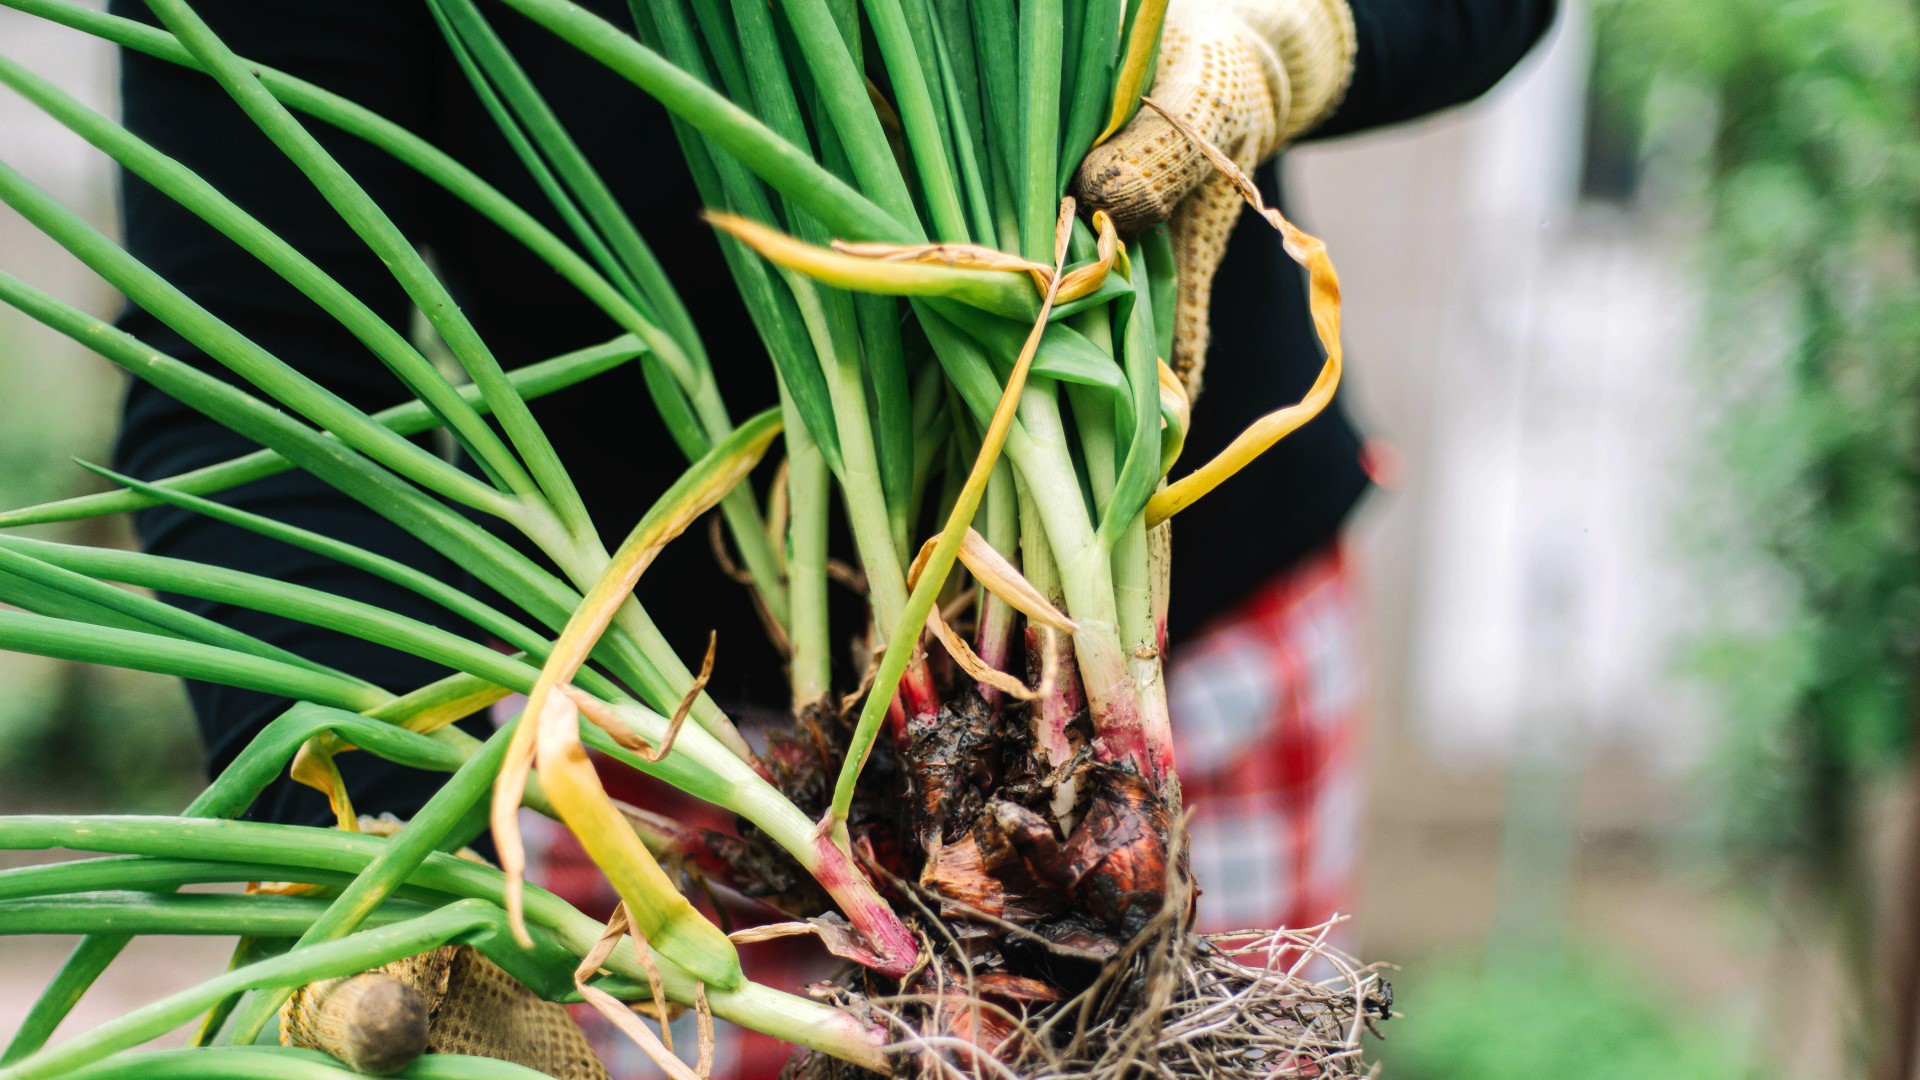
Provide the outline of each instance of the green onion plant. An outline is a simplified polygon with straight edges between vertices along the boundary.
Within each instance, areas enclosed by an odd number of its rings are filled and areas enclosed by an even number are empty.
[[[258,444],[256,453],[178,476],[143,481],[97,469],[117,490],[1,513],[8,529],[171,504],[345,563],[433,601],[506,645],[506,652],[360,601],[190,561],[0,535],[0,647],[256,689],[294,702],[177,818],[0,818],[0,848],[83,850],[97,859],[0,871],[0,932],[86,935],[0,1057],[0,1080],[50,1076],[339,1076],[331,1058],[253,1045],[293,988],[457,941],[472,944],[543,996],[581,1000],[574,974],[603,927],[524,879],[520,807],[563,821],[617,889],[631,927],[590,986],[624,1001],[648,1000],[648,953],[671,999],[881,1072],[900,1031],[743,975],[735,942],[687,898],[696,878],[752,892],[754,871],[701,832],[608,798],[588,750],[738,815],[768,859],[801,869],[851,929],[831,942],[883,985],[927,971],[925,903],[1001,872],[978,854],[989,837],[1015,837],[1048,910],[1123,941],[1159,909],[1178,794],[1162,668],[1170,548],[1167,519],[1324,405],[1338,374],[1337,322],[1321,325],[1329,369],[1313,394],[1183,481],[1167,483],[1187,433],[1187,390],[1168,369],[1175,265],[1164,228],[1125,238],[1067,196],[1080,158],[1131,118],[1150,79],[1165,2],[1126,0],[634,0],[618,25],[563,0],[506,0],[505,4],[664,104],[740,295],[779,378],[778,408],[741,417],[724,402],[714,365],[665,264],[473,0],[425,0],[459,66],[563,225],[557,232],[448,154],[358,104],[232,52],[184,0],[149,0],[157,28],[61,0],[0,2],[212,78],[392,272],[460,369],[457,381],[308,258],[185,166],[0,52],[0,82],[229,238],[348,329],[409,392],[409,403],[370,415],[309,379],[200,305],[0,159],[0,200],[238,379],[216,379],[0,271],[0,298]],[[312,134],[319,123],[369,142],[469,206],[589,299],[616,332],[604,344],[506,371],[406,237]],[[632,593],[658,552],[713,510],[787,665],[795,721],[817,734],[815,802],[728,718]],[[640,364],[651,405],[685,459],[625,541],[609,552],[528,402],[626,363]],[[472,570],[490,601],[336,538],[222,505],[208,497],[285,469],[304,469]],[[132,935],[214,932],[272,944],[203,984],[52,1046],[47,1037]],[[123,587],[211,600],[326,628],[445,665],[455,673],[426,687],[382,688]],[[334,757],[365,752],[448,776],[422,812],[390,838],[361,835]],[[235,821],[283,769],[329,794],[340,829]],[[832,626],[829,526],[842,517],[868,605],[864,626]],[[451,724],[512,694],[527,695],[523,713],[483,743]],[[510,1077],[517,1066],[427,1056],[404,1076]],[[176,894],[183,886],[232,881],[303,882],[301,896]],[[198,1052],[138,1052],[141,1042],[205,1016]],[[857,686],[833,686],[832,655],[851,636],[870,659]],[[500,870],[447,855],[491,824]],[[449,433],[466,461],[448,461],[409,437],[434,427]],[[1316,314],[1332,301],[1331,271],[1315,253]],[[518,533],[543,560],[500,538],[481,518]],[[873,840],[891,828],[909,841],[884,854]]]

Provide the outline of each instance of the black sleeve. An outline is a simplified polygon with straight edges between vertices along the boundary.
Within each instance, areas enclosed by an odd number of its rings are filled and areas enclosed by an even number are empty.
[[[212,79],[182,67],[129,52],[123,54],[124,121],[131,130],[189,166],[320,265],[392,324],[405,329],[410,305],[389,273]],[[406,392],[385,367],[330,317],[230,241],[136,177],[122,175],[126,241],[131,253],[254,341],[362,408],[373,410],[402,400]],[[421,4],[328,0],[201,0],[195,7],[237,52],[331,88],[419,131],[427,120],[434,85],[423,58],[438,40]],[[136,528],[147,551],[238,569],[375,603],[419,619],[471,633],[438,608],[409,593],[325,559],[186,512],[158,507],[137,515]],[[289,472],[222,495],[232,505],[334,536],[440,574],[458,570],[377,515],[302,472]],[[245,439],[137,380],[126,393],[116,460],[130,474],[157,479],[253,450]],[[232,607],[169,598],[282,647],[402,693],[445,674],[438,666],[354,638]],[[216,773],[289,702],[253,692],[191,682],[188,691],[207,747],[209,773]],[[421,225],[428,193],[423,182],[381,152],[310,119],[307,126],[409,234]],[[439,782],[359,752],[339,758],[361,812],[411,814]],[[324,799],[283,779],[255,806],[256,817],[305,823],[329,822]],[[119,325],[162,351],[228,378],[224,369],[141,309],[128,307]],[[113,0],[115,13],[152,22],[140,0]]]
[[[1333,114],[1311,134],[1314,139],[1336,136],[1409,120],[1474,99],[1492,88],[1515,66],[1552,25],[1558,6],[1557,0],[1350,0],[1356,31],[1355,71],[1348,93]]]

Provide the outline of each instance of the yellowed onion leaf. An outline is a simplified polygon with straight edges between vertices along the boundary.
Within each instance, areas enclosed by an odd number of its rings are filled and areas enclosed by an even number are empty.
[[[472,679],[477,685],[472,691],[425,709],[415,711],[398,722],[398,726],[419,734],[428,734],[473,714],[511,696],[512,690],[468,676],[454,676]],[[384,720],[383,709],[374,709],[365,714],[370,718]]]
[[[889,296],[929,296],[950,298],[991,313],[1022,320],[1031,319],[1040,304],[1035,288],[1005,270],[981,270],[933,262],[864,257],[806,243],[770,227],[736,215],[709,211],[702,216],[712,225],[744,243],[771,262],[837,288]]]
[[[1036,626],[1073,632],[1077,625],[1056,607],[974,529],[966,529],[956,556],[983,587],[1023,614]],[[992,666],[979,657],[963,637],[952,629],[940,609],[930,609],[926,625],[954,660],[973,679],[1019,700],[1033,700],[1046,690],[1029,689],[1021,680]],[[908,586],[915,586],[939,539],[935,536],[924,543],[908,569]]]
[[[1190,421],[1191,411],[1191,399],[1183,379],[1162,359],[1157,361],[1159,393],[1163,413],[1171,413],[1174,418],[1173,428],[1184,434]],[[1163,424],[1167,422],[1163,415]]]
[[[1146,522],[1150,529],[1193,503],[1321,412],[1331,400],[1341,378],[1343,359],[1340,331],[1340,295],[1338,278],[1322,241],[1298,229],[1276,210],[1266,205],[1254,183],[1234,162],[1174,114],[1147,97],[1144,103],[1164,117],[1205,155],[1214,166],[1282,236],[1284,248],[1292,258],[1308,270],[1310,313],[1326,358],[1318,377],[1300,401],[1256,420],[1213,459],[1156,493],[1146,505]]]
[[[633,1010],[605,991],[591,985],[588,981],[597,974],[632,925],[625,904],[620,904],[593,949],[584,957],[574,973],[575,986],[583,999],[639,1047],[664,1072],[675,1080],[705,1080],[711,1073],[686,1066],[672,1051],[672,1036],[667,1020],[669,1014],[662,979],[645,940],[638,931],[634,931],[635,948],[648,975],[656,1013],[661,1025],[661,1034],[657,1036],[639,1018]],[[708,1061],[707,1047],[702,1046],[702,1060]]]
[[[961,635],[954,631],[938,611],[930,611],[927,621],[928,628],[941,643],[953,660],[973,679],[1018,700],[1029,701],[1039,696],[1037,691],[1031,690],[1019,679],[990,665],[975,652]]]
[[[1044,290],[1052,275],[1051,267],[993,248],[980,245],[951,243],[901,244],[833,240],[833,250],[852,256],[892,262],[925,263],[961,269],[1026,272],[1038,288]]]
[[[528,697],[527,705],[496,779],[490,817],[506,882],[506,905],[515,938],[528,945],[523,912],[525,853],[516,818],[535,764],[549,801],[625,902],[636,926],[663,952],[700,979],[731,989],[742,980],[737,954],[723,933],[688,903],[633,832],[605,792],[578,738],[579,706],[559,688],[569,684],[659,551],[729,493],[757,464],[781,429],[777,413],[769,411],[744,424],[699,460],[650,508],[620,547],[561,632]]]
[[[1091,294],[1102,286],[1124,250],[1111,219],[1105,211],[1096,209],[1091,218],[1097,237],[1096,260],[1065,274],[1056,296],[1056,303],[1065,304]]]
[[[1060,611],[985,539],[969,527],[963,536],[957,554],[960,561],[988,591],[1028,617],[1031,622],[1072,633],[1078,627],[1066,614]],[[916,584],[938,541],[937,535],[925,541],[908,568],[907,579],[910,588]]]
[[[746,944],[804,935],[816,936],[829,953],[857,961],[870,954],[857,931],[841,916],[830,913],[801,921],[787,921],[734,930],[728,937],[737,944]]]
[[[320,744],[320,739],[309,739],[297,752],[289,772],[292,779],[325,795],[336,818],[336,827],[345,832],[359,832],[358,817],[332,753]]]
[[[1142,0],[1129,35],[1123,60],[1117,75],[1109,123],[1093,142],[1098,146],[1120,130],[1133,115],[1135,102],[1145,90],[1146,75],[1159,42],[1169,0]]]
[[[709,644],[700,670],[671,717],[658,746],[651,745],[635,731],[635,725],[623,718],[621,712],[633,708],[622,703],[606,703],[569,684],[559,689],[572,699],[583,715],[623,747],[649,762],[658,762],[669,753],[693,706],[710,681],[714,662],[717,634],[710,632]]]

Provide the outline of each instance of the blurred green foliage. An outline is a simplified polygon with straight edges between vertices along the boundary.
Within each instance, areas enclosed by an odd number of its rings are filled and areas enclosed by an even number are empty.
[[[136,813],[176,813],[202,785],[202,756],[177,680],[163,676],[47,661],[0,664],[0,684],[8,687],[7,701],[0,705],[0,789],[12,810],[107,810]]]
[[[1752,1075],[1741,1063],[1740,1040],[1678,1008],[1670,990],[1644,975],[1587,960],[1568,960],[1495,967],[1482,974],[1460,967],[1424,966],[1419,977],[1397,985],[1396,1006],[1404,1015],[1386,1023],[1380,1054],[1386,1074],[1399,1080],[1617,1080],[1633,1077],[1672,1077],[1690,1080],[1734,1080]]]
[[[13,809],[106,809],[130,812],[175,812],[202,783],[200,749],[178,681],[166,677],[6,654],[0,662],[0,799]],[[10,407],[0,430],[0,506],[18,507],[96,489],[98,482],[72,462],[74,456],[105,461],[111,439],[120,380],[103,362],[8,310],[0,312],[0,401],[32,407]],[[94,544],[128,543],[124,521],[101,521],[41,531],[41,535]]]
[[[1724,460],[1701,487],[1696,535],[1708,541],[1697,572],[1729,600],[1699,655],[1700,668],[1719,687],[1729,722],[1719,750],[1716,785],[1727,847],[1763,866],[1795,865],[1840,889],[1859,885],[1843,863],[1858,856],[1858,796],[1906,764],[1913,750],[1920,629],[1920,282],[1920,7],[1911,0],[1612,0],[1597,7],[1602,107],[1645,117],[1654,213],[1694,214],[1702,224],[1704,326],[1697,352],[1706,416]]]

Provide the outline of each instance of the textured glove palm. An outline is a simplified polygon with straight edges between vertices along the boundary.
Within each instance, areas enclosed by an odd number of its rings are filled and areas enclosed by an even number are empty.
[[[311,984],[297,991],[283,1012],[281,1034],[285,1044],[324,1051],[362,1072],[379,1075],[398,1071],[423,1052],[489,1057],[521,1065],[561,1080],[607,1080],[608,1074],[563,1006],[544,1000],[468,945],[439,948],[353,977]]]
[[[542,999],[469,945],[453,945],[432,950],[361,974],[309,984],[297,990],[281,1011],[281,1039],[286,1045],[324,1051],[362,1073],[382,1075],[398,1071],[426,1052],[487,1057],[519,1064],[560,1080],[607,1080],[608,1074],[564,1006]],[[402,827],[400,820],[388,816],[359,818],[360,832],[389,837]],[[478,854],[463,848],[458,855],[485,864]]]
[[[1353,18],[1346,0],[1169,0],[1152,98],[1248,171],[1329,115],[1342,97],[1352,75],[1355,40]],[[1087,155],[1074,181],[1081,201],[1108,210],[1123,233],[1169,221],[1179,276],[1172,366],[1197,394],[1206,354],[1211,283],[1241,209],[1241,197],[1172,124],[1145,108],[1124,129]]]

